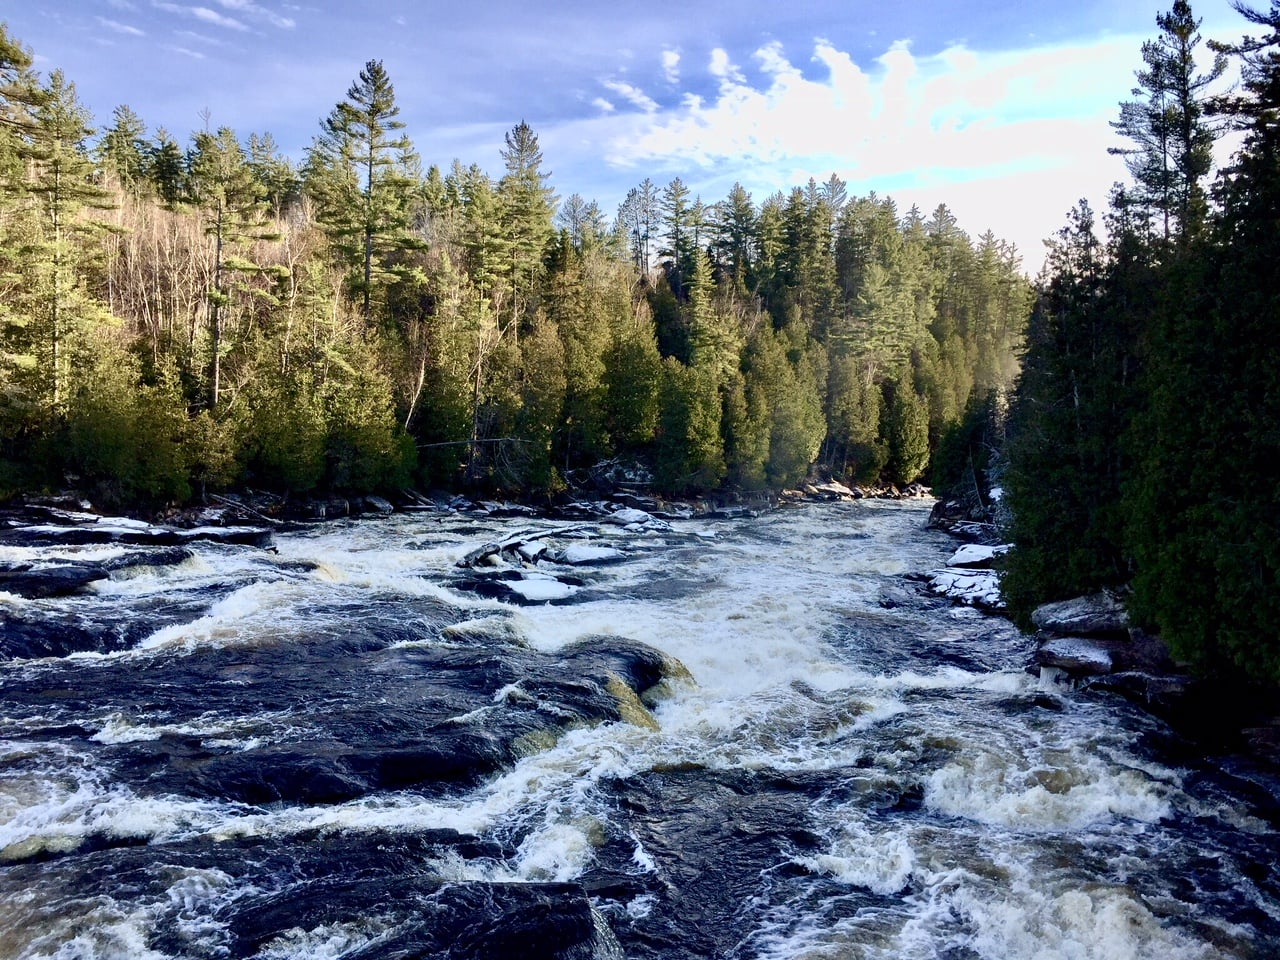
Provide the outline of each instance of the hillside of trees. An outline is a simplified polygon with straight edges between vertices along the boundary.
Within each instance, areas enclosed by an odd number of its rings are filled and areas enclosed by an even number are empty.
[[[1280,2],[1265,12],[1237,6],[1256,35],[1231,44],[1201,44],[1199,24],[1185,0],[1157,19],[1158,36],[1144,45],[1132,101],[1123,103],[1116,123],[1133,184],[1115,191],[1105,216],[1105,240],[1093,209],[1082,200],[1054,241],[1030,324],[1026,358],[1010,414],[1007,489],[1015,543],[1002,588],[1014,612],[1025,620],[1035,604],[1104,589],[1118,591],[1139,623],[1164,635],[1177,656],[1208,672],[1280,680],[1280,348]],[[1229,130],[1242,136],[1242,147],[1211,183],[1214,140]],[[1242,73],[1234,89],[1221,81],[1233,59]]]
[[[836,176],[758,200],[738,186],[716,203],[694,196],[682,181],[639,183],[612,218],[579,194],[557,197],[534,130],[522,121],[507,134],[497,177],[475,165],[426,168],[404,131],[391,78],[371,60],[325,118],[301,164],[283,156],[270,135],[205,128],[183,142],[122,106],[98,126],[60,70],[37,76],[29,52],[0,26],[0,492],[75,486],[106,505],[184,502],[237,484],[295,493],[380,491],[415,485],[551,496],[576,472],[614,458],[649,470],[655,492],[687,494],[786,487],[815,469],[847,481],[909,483],[924,475],[933,449],[973,402],[1007,391],[1013,379],[1033,295],[1013,249],[989,233],[971,241],[944,205],[927,215],[877,196],[851,197]]]

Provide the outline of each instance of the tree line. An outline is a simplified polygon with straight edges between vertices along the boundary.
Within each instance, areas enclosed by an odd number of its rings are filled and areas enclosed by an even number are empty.
[[[637,184],[612,218],[580,195],[556,196],[535,131],[522,121],[507,133],[496,178],[475,165],[426,168],[404,128],[391,79],[379,61],[370,61],[324,119],[301,164],[283,155],[270,135],[205,126],[183,143],[120,105],[100,131],[61,71],[36,75],[29,51],[0,31],[0,493],[72,483],[108,503],[180,502],[238,484],[287,491],[369,492],[415,485],[554,495],[579,471],[610,460],[632,464],[659,492],[679,495],[793,486],[813,468],[851,482],[908,484],[924,476],[933,450],[972,405],[1011,386],[1032,298],[1016,250],[989,232],[972,241],[944,205],[927,215],[875,195],[852,197],[837,176],[757,200],[738,184],[723,201],[705,203],[681,181]]]
[[[1013,610],[1025,620],[1035,604],[1105,588],[1122,592],[1136,622],[1167,637],[1176,655],[1204,669],[1280,681],[1280,510],[1280,349],[1280,50],[1280,3],[1263,12],[1238,3],[1236,9],[1260,35],[1202,47],[1199,24],[1186,0],[1157,18],[1158,36],[1144,45],[1135,89],[1115,122],[1132,183],[1115,188],[1101,224],[1091,205],[1082,200],[1052,243],[1030,322],[1026,358],[1009,417],[1007,486],[1015,544],[1002,587]],[[1242,136],[1241,148],[1211,184],[1214,143],[1227,130]],[[1238,87],[1223,90],[1223,78],[1233,58],[1242,72]]]

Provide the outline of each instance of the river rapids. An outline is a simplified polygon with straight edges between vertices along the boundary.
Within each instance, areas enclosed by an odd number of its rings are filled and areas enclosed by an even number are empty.
[[[39,621],[92,640],[92,649],[0,662],[0,958],[251,958],[598,958],[851,958],[989,960],[1261,958],[1280,956],[1280,849],[1276,828],[1227,777],[1196,763],[1157,720],[1117,698],[1059,687],[1025,671],[1029,641],[1004,620],[928,596],[908,576],[942,567],[955,542],[925,529],[926,505],[866,502],[795,506],[744,519],[600,524],[426,513],[327,524],[275,536],[275,548],[197,543],[176,562],[125,564],[78,596],[34,600],[0,592],[0,631]],[[0,546],[8,563],[118,559],[142,548],[113,545]],[[533,560],[463,570],[456,562],[482,543],[516,539]]]

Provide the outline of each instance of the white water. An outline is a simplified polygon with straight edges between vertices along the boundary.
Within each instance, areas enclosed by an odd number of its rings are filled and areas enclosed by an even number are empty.
[[[366,596],[412,597],[445,603],[468,622],[445,628],[424,622],[414,644],[467,644],[467,630],[504,631],[549,654],[592,636],[621,636],[648,644],[681,661],[692,679],[669,681],[651,728],[624,722],[571,730],[479,788],[440,798],[405,789],[334,804],[253,806],[182,796],[140,795],[88,748],[18,737],[40,718],[8,717],[0,766],[0,863],[73,852],[88,838],[145,840],[157,849],[191,840],[272,844],[306,833],[342,836],[378,831],[412,834],[445,828],[514,842],[513,857],[442,857],[430,867],[445,881],[564,882],[590,875],[609,832],[620,829],[616,784],[685,767],[717,774],[806,779],[808,823],[819,847],[777,856],[813,878],[779,899],[766,893],[734,956],[782,958],[928,958],[943,955],[1011,960],[1246,957],[1251,931],[1171,892],[1166,873],[1180,869],[1196,831],[1271,833],[1230,795],[1188,793],[1184,774],[1145,755],[1138,740],[1146,722],[1121,705],[1065,693],[1059,711],[1036,708],[1037,682],[1023,670],[1025,644],[1009,626],[960,607],[883,609],[880,599],[902,574],[940,567],[955,544],[922,531],[923,507],[859,504],[780,511],[753,521],[675,524],[673,530],[603,528],[579,542],[574,559],[627,557],[607,566],[566,568],[548,564],[516,587],[528,598],[551,600],[590,590],[584,604],[515,607],[450,588],[454,561],[504,528],[429,517],[329,525],[312,534],[279,537],[277,558],[247,549],[213,548],[178,568],[149,570],[100,585],[100,598],[138,602],[217,583],[230,584],[202,616],[153,631],[135,650],[103,657],[6,666],[16,676],[76,669],[146,669],[159,658],[289,641],[314,629],[321,605],[352,613]],[[163,901],[131,902],[121,893],[0,885],[0,957],[162,957],[147,944],[160,917],[179,916],[195,956],[213,955],[228,934],[216,915],[258,887],[222,871],[177,865]],[[76,717],[95,745],[124,745],[186,735],[234,752],[306,739],[315,720],[283,712],[198,713],[179,722],[104,705],[94,715]],[[374,914],[284,932],[262,949],[261,957],[340,957],[371,949],[395,931],[395,920]],[[662,868],[633,832],[632,873],[650,876]],[[1238,895],[1280,922],[1271,897],[1244,883]],[[622,906],[640,924],[661,907],[646,893]],[[557,571],[587,578],[586,588],[559,582]],[[517,681],[494,698],[526,696]],[[483,722],[483,708],[456,721]],[[896,796],[919,797],[898,812]]]

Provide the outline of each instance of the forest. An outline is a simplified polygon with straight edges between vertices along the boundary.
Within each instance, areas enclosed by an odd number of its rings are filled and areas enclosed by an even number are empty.
[[[1132,183],[1114,190],[1101,224],[1088,202],[1081,201],[1053,241],[1028,330],[1027,347],[1008,422],[1006,484],[1015,545],[1001,587],[1011,609],[1024,623],[1036,604],[1100,590],[1117,592],[1138,624],[1161,633],[1177,657],[1208,673],[1243,674],[1275,684],[1280,672],[1280,348],[1280,3],[1264,13],[1240,4],[1236,8],[1258,34],[1233,43],[1203,42],[1189,4],[1178,0],[1157,19],[1157,36],[1144,44],[1132,100],[1122,103],[1115,126]],[[1239,148],[1211,182],[1216,142],[1227,134],[1239,138]],[[1239,70],[1239,83],[1226,82],[1232,66]]]
[[[857,484],[910,484],[926,476],[932,452],[973,406],[1008,394],[1034,296],[1015,249],[988,232],[972,241],[947,208],[901,211],[885,196],[852,197],[836,175],[757,200],[739,185],[716,202],[697,197],[679,177],[662,186],[644,178],[611,216],[579,194],[558,196],[534,130],[522,120],[507,132],[496,178],[476,164],[425,167],[399,115],[392,78],[372,59],[317,128],[313,143],[298,163],[283,155],[270,134],[204,128],[185,139],[147,125],[125,104],[101,124],[88,114],[63,72],[34,73],[31,52],[0,27],[0,493],[76,487],[102,505],[157,505],[198,501],[213,491],[244,486],[293,494],[444,488],[545,498],[600,464],[615,464],[663,495],[740,494],[793,486],[812,471]]]

